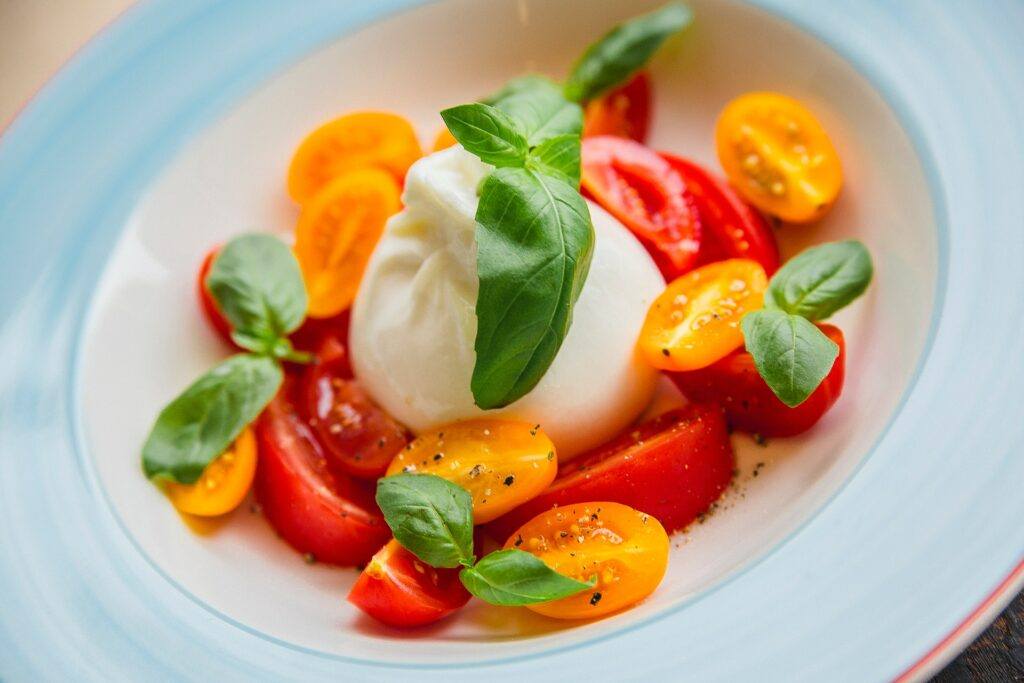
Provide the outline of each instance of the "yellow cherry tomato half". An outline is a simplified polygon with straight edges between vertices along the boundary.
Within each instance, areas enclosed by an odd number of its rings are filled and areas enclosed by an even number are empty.
[[[331,181],[304,205],[298,222],[294,252],[302,270],[308,293],[308,315],[313,318],[327,318],[341,313],[351,305],[366,265],[388,218],[400,209],[400,186],[391,175],[379,169],[367,168],[346,173]]]
[[[728,259],[698,268],[674,280],[653,303],[647,314],[638,344],[645,358],[656,368],[674,371],[696,370],[711,365],[744,344],[740,320],[745,313],[761,308],[768,279],[764,269],[758,262],[747,259]]]
[[[533,611],[553,618],[574,619],[598,617],[635,604],[654,591],[664,576],[668,562],[669,538],[660,522],[653,517],[622,504],[610,502],[593,502],[555,508],[547,511],[530,520],[508,539],[505,548],[516,548],[532,553],[557,572],[584,582],[597,578],[594,587],[572,596],[549,602],[527,605]]]
[[[388,468],[387,475],[405,472],[434,474],[457,484],[469,491],[473,499],[474,522],[479,524],[491,521],[536,496],[550,485],[557,472],[557,460],[553,443],[539,426],[519,421],[492,419],[480,419],[449,424],[421,434],[399,453]]]
[[[246,427],[231,446],[223,453],[208,464],[198,480],[190,485],[170,481],[164,485],[165,493],[178,510],[188,514],[207,517],[225,514],[238,506],[245,498],[252,484],[256,470],[257,448],[255,436],[251,427]]]
[[[367,111],[348,114],[325,124],[306,137],[295,152],[289,168],[287,185],[289,194],[297,203],[302,204],[311,199],[330,181],[347,172],[368,167],[379,168],[388,172],[401,183],[410,165],[422,156],[422,150],[412,125],[404,118],[388,112]]]
[[[717,122],[715,136],[718,158],[729,180],[742,195],[763,211],[790,223],[807,223],[821,218],[835,202],[842,184],[842,172],[838,155],[819,121],[798,101],[778,93],[756,92],[738,97],[726,105]]]

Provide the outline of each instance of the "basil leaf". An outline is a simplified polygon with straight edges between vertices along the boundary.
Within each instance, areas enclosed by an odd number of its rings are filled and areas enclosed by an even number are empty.
[[[299,327],[305,318],[307,307],[307,295],[299,266],[290,249],[277,238],[266,234],[250,234],[235,238],[223,247],[215,259],[206,280],[206,285],[221,311],[238,333],[246,348],[262,352],[262,345],[270,345]]]
[[[143,470],[148,478],[164,478],[184,484],[194,484],[210,462],[224,452],[246,427],[256,418],[277,392],[283,380],[283,373],[276,361],[269,357],[240,354],[231,357],[205,374],[162,410],[150,432],[142,451]]]
[[[527,161],[527,167],[549,175],[556,176],[574,187],[578,188],[580,183],[581,151],[581,140],[579,135],[567,134],[551,138],[542,143],[532,150]]]
[[[614,28],[597,42],[588,48],[574,66],[565,86],[565,96],[572,101],[585,102],[624,82],[637,70],[645,64],[666,38],[688,26],[692,20],[692,12],[685,6],[679,3],[670,3],[657,10],[630,20]]]
[[[863,294],[870,282],[873,274],[873,264],[869,253],[861,242],[853,240],[824,244],[805,250],[787,262],[773,276],[766,292],[765,305],[807,318],[813,321],[827,318]]]
[[[460,564],[471,564],[473,560],[473,517],[471,496],[465,489],[436,475],[422,474],[398,474],[381,479],[377,484],[376,500],[397,541],[421,560],[434,567],[454,567]]]
[[[468,151],[477,156],[483,161],[498,167],[509,166],[522,166],[529,150],[526,138],[515,121],[502,111],[485,104],[476,103],[452,107],[441,112],[441,116],[449,130],[458,142]]]
[[[749,313],[742,318],[741,323],[747,351],[752,355],[758,372],[779,399],[789,407],[794,407],[806,400],[828,374],[839,353],[839,347],[806,318],[774,309],[763,309]]]
[[[508,549],[490,553],[473,566],[461,570],[459,577],[466,589],[472,594],[491,604],[505,606],[518,606],[546,602],[574,595],[593,586],[594,582],[584,583],[556,572],[531,553],[516,549]]]
[[[589,269],[595,241],[587,203],[573,186],[558,178],[525,169],[499,168],[484,181],[476,215],[477,269],[480,284],[476,308],[478,327],[475,342],[476,360],[470,385],[477,405],[485,409],[504,407],[529,392],[539,381],[555,357],[570,326],[573,309]]]
[[[560,93],[560,87],[551,79],[545,76],[537,74],[528,74],[508,80],[504,86],[490,96],[480,99],[481,103],[495,106],[502,100],[519,93],[542,89],[550,89]]]
[[[558,85],[547,79],[540,77],[527,77],[520,80],[519,84],[495,101],[493,105],[518,122],[532,148],[556,136],[568,134],[580,136],[583,125],[583,111],[579,105],[566,99]]]

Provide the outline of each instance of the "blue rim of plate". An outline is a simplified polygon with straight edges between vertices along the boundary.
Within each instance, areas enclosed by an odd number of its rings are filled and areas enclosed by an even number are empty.
[[[1021,292],[1024,216],[1006,198],[1024,176],[1024,143],[1012,117],[1024,103],[1024,90],[1012,75],[1024,65],[1024,52],[1012,32],[1024,10],[1010,1],[980,10],[911,2],[801,3],[796,0],[761,0],[755,3],[791,21],[832,47],[870,80],[895,110],[925,166],[940,228],[940,278],[930,339],[912,384],[886,432],[849,481],[819,513],[765,557],[680,609],[598,639],[532,656],[472,665],[499,677],[540,676],[567,665],[580,675],[611,674],[600,647],[614,647],[622,676],[677,669],[703,680],[757,673],[763,678],[890,678],[907,671],[959,624],[1022,560],[1024,463],[1012,457],[1024,438],[1012,391],[1021,385]],[[108,250],[141,192],[180,146],[267,77],[335,37],[418,2],[406,0],[359,4],[312,0],[299,6],[265,0],[155,2],[135,6],[75,57],[38,95],[0,140],[0,268],[0,463],[0,579],[10,590],[0,617],[0,676],[7,679],[46,677],[107,678],[119,672],[158,676],[291,677],[364,676],[402,678],[410,669],[317,655],[238,629],[167,588],[106,507],[80,437],[74,369],[78,336]],[[440,679],[449,666],[417,667],[423,677]],[[667,655],[659,641],[668,636],[688,644]]]

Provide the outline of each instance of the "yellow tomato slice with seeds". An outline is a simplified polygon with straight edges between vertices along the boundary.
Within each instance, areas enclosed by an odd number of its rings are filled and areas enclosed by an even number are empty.
[[[410,165],[423,155],[412,125],[404,118],[388,112],[367,111],[348,114],[325,124],[306,137],[295,152],[288,173],[288,193],[297,203],[303,204],[311,199],[329,182],[347,172],[370,167],[384,169],[401,183]]]
[[[509,538],[505,546],[532,553],[557,572],[584,582],[597,578],[594,587],[572,596],[549,602],[527,605],[529,609],[553,618],[574,619],[599,617],[634,604],[654,591],[664,576],[668,563],[669,538],[660,522],[653,517],[622,504],[610,502],[593,502],[560,507],[544,512],[525,524]]]
[[[768,280],[764,269],[758,262],[747,259],[729,259],[704,266],[675,279],[654,302],[649,310],[640,335],[639,348],[650,363],[659,369],[675,371],[696,370],[711,365],[744,344],[740,320],[745,313],[761,308]]]
[[[405,472],[433,474],[453,482],[468,490],[473,500],[474,522],[479,524],[491,521],[536,496],[550,485],[557,472],[557,460],[553,443],[539,426],[519,421],[491,419],[480,419],[449,424],[421,434],[395,457],[388,469],[387,475]]]
[[[341,313],[351,305],[367,262],[382,232],[387,219],[400,209],[400,187],[391,175],[378,169],[367,168],[346,173],[327,184],[302,210],[297,227],[294,251],[302,271],[308,294],[308,315],[313,318],[327,318]]]
[[[807,223],[821,218],[835,202],[842,184],[842,172],[837,153],[819,121],[798,101],[778,93],[756,92],[737,97],[725,107],[717,122],[715,135],[718,157],[730,181],[742,195],[763,211],[790,223]]]
[[[178,510],[185,513],[205,517],[223,515],[237,507],[245,498],[252,484],[256,470],[257,450],[255,435],[251,427],[246,427],[232,445],[223,453],[208,464],[198,480],[192,485],[170,482],[164,485],[165,493]]]

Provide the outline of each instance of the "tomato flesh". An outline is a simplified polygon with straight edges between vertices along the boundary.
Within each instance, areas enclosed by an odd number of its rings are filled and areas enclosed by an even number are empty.
[[[663,159],[650,149],[632,140],[608,135],[602,135],[583,139],[581,178],[582,189],[634,233],[645,246],[667,279],[672,280],[690,270],[696,261],[701,239],[701,225],[694,200],[679,174]]]
[[[458,578],[459,569],[438,569],[425,564],[392,539],[374,555],[349,592],[347,599],[366,613],[386,625],[399,628],[408,628],[422,626],[439,620],[465,605],[470,596]]]
[[[245,498],[253,482],[257,459],[256,439],[251,428],[247,426],[229,448],[208,464],[197,481],[192,484],[169,482],[164,486],[165,492],[178,510],[188,514],[206,517],[223,515],[235,509]]]
[[[723,407],[730,423],[735,429],[763,435],[780,437],[796,435],[810,429],[834,404],[842,392],[844,382],[845,344],[842,332],[832,325],[820,324],[822,331],[839,346],[839,354],[829,373],[815,391],[800,405],[790,408],[779,400],[760,376],[750,354],[742,349],[704,369],[680,373],[669,373],[670,378],[689,399],[696,401],[715,401]]]
[[[583,134],[585,138],[601,135],[611,135],[628,138],[643,143],[646,139],[650,123],[651,99],[652,99],[650,79],[646,73],[640,71],[627,83],[588,103],[585,110],[584,129]]]
[[[487,528],[498,538],[505,538],[516,528],[534,516],[555,506],[561,507],[592,500],[607,500],[626,505],[654,516],[670,531],[681,529],[710,507],[731,482],[734,466],[734,457],[722,409],[713,405],[689,405],[631,429],[604,445],[561,466],[553,484],[540,495],[490,524]]]

